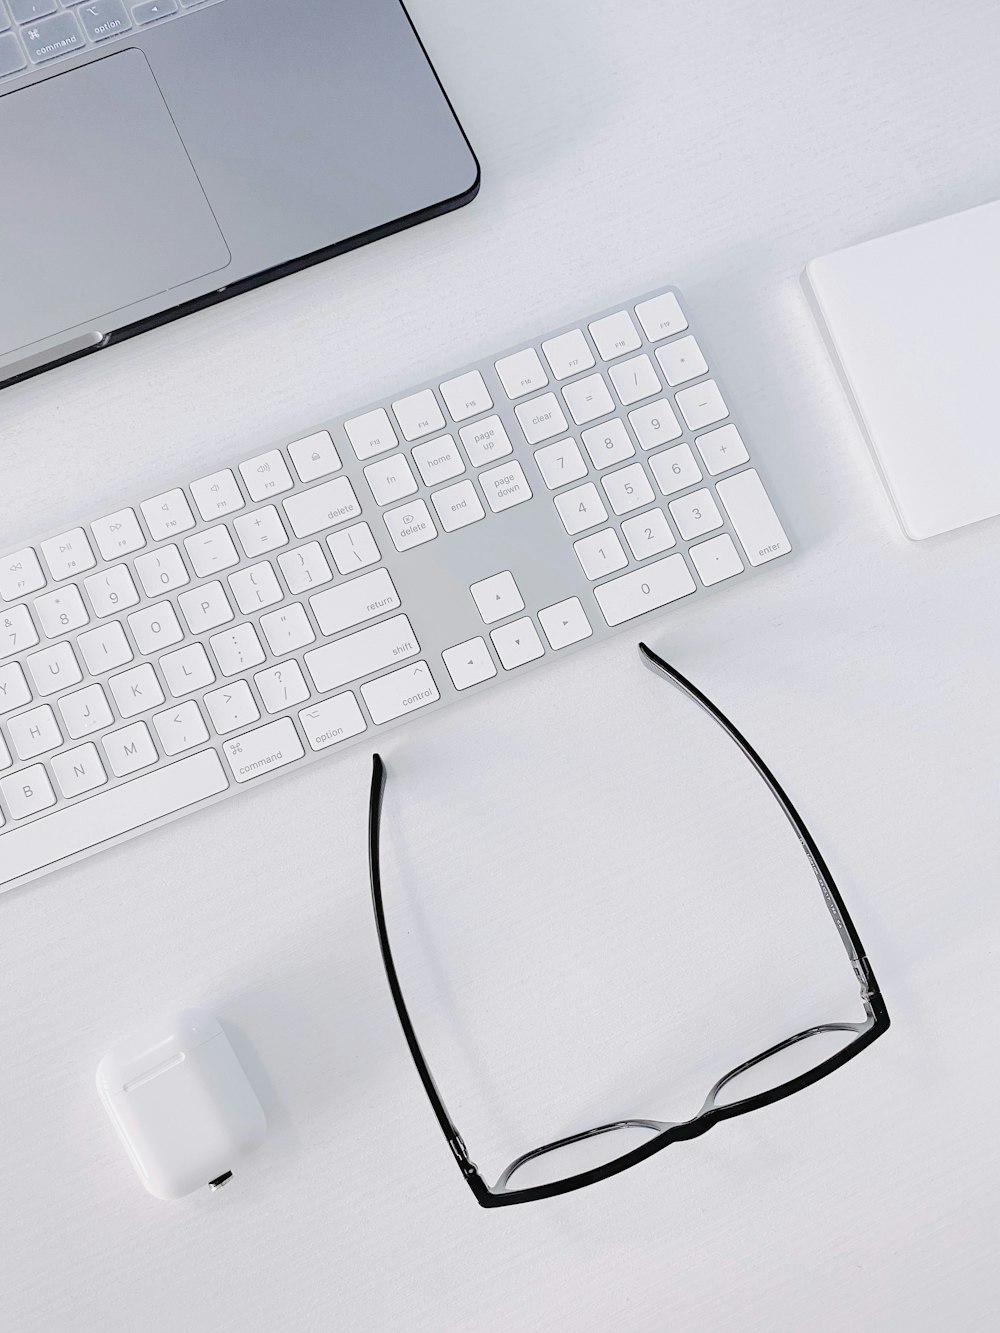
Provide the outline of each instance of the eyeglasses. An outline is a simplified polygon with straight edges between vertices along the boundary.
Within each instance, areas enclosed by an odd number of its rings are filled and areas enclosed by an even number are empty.
[[[554,1197],[597,1183],[639,1164],[673,1143],[696,1138],[721,1121],[770,1105],[820,1080],[854,1058],[889,1028],[889,1015],[859,937],[824,860],[813,839],[774,775],[740,732],[708,698],[644,644],[638,644],[642,659],[652,670],[701,707],[737,745],[772,794],[792,828],[817,881],[861,989],[861,999],[866,1016],[862,1023],[835,1022],[813,1026],[782,1040],[723,1075],[710,1090],[699,1112],[684,1122],[667,1122],[643,1118],[623,1119],[565,1137],[522,1154],[507,1167],[491,1187],[481,1175],[446,1108],[419,1045],[400,986],[390,944],[383,903],[379,839],[387,770],[379,754],[374,756],[369,815],[369,861],[372,896],[381,953],[393,1001],[413,1061],[438,1122],[466,1182],[482,1208],[494,1208]],[[564,1149],[604,1135],[617,1135],[619,1140],[631,1139],[630,1130],[649,1135],[640,1145],[626,1148],[599,1166],[571,1173],[543,1183],[516,1187],[510,1181],[522,1169]],[[754,1069],[760,1079],[764,1063],[801,1043],[830,1034],[848,1034],[850,1039],[841,1048],[793,1076],[781,1079],[750,1095],[727,1100],[727,1093],[741,1076]]]

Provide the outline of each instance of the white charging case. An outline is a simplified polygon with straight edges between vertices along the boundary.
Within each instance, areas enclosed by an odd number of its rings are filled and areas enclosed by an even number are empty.
[[[146,1031],[108,1051],[98,1067],[97,1084],[102,1101],[145,1188],[156,1197],[165,1200],[177,1199],[207,1185],[216,1190],[229,1180],[235,1167],[261,1143],[268,1128],[264,1111],[218,1020],[206,1011],[188,1008],[161,1026]]]

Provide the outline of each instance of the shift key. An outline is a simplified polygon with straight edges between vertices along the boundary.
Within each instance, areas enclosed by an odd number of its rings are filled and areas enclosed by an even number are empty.
[[[400,615],[325,645],[306,654],[304,660],[318,692],[323,693],[417,655],[421,650],[407,615]]]

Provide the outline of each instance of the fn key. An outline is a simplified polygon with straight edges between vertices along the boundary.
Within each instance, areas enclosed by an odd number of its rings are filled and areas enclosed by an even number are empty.
[[[790,552],[791,545],[780,523],[756,471],[749,469],[717,483],[717,490],[751,565],[757,566]]]

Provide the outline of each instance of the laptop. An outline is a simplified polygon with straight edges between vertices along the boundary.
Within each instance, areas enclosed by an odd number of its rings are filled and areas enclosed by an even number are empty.
[[[15,381],[470,201],[479,189],[479,165],[401,2],[388,0],[0,0],[0,385]]]

